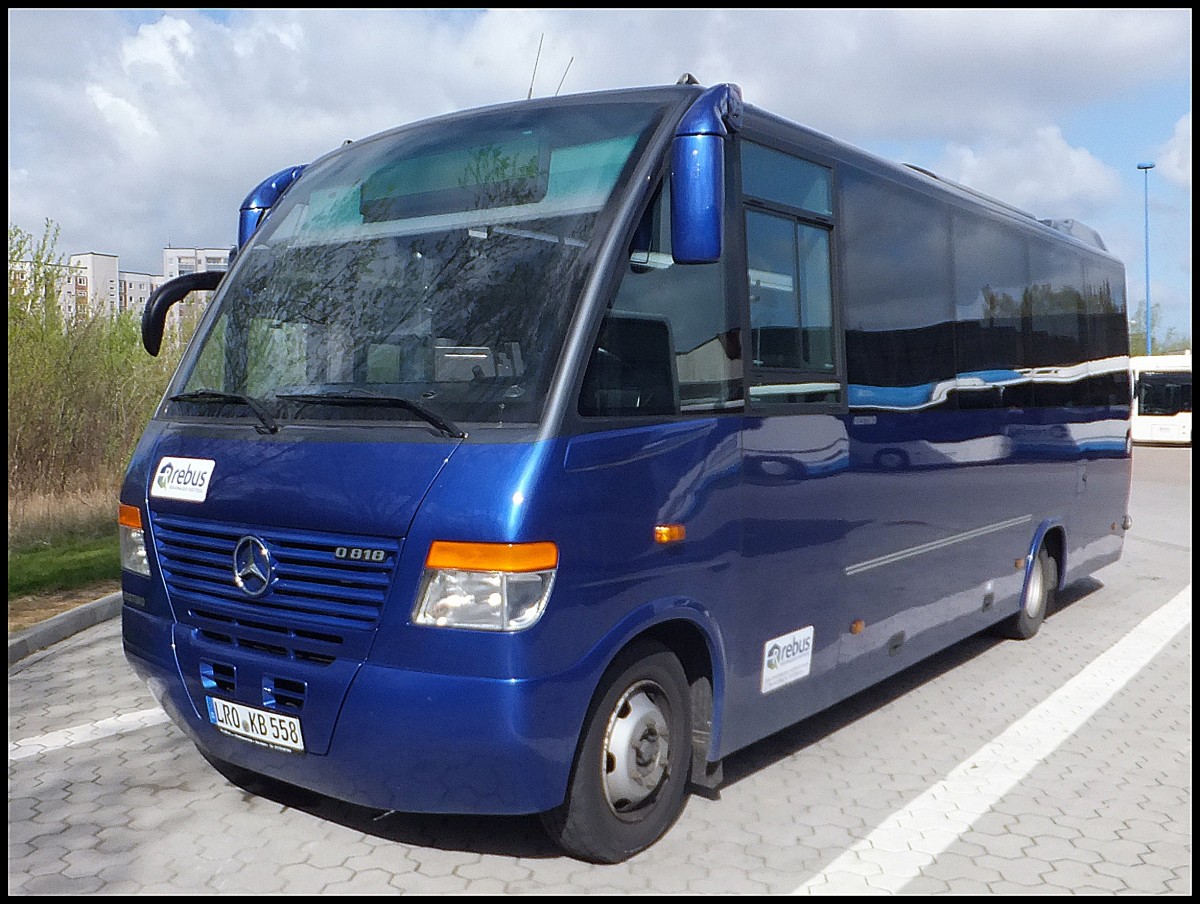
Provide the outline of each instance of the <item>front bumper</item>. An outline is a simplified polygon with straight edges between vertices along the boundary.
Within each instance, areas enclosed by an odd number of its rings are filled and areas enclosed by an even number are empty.
[[[126,606],[123,610],[124,649],[131,666],[147,682],[166,711],[206,756],[341,800],[373,808],[408,812],[513,815],[540,812],[558,806],[564,798],[579,731],[588,702],[587,681],[564,679],[501,679],[430,673],[363,663],[354,666],[350,675],[332,679],[347,682],[343,695],[314,693],[315,709],[299,714],[306,736],[322,739],[308,748],[322,752],[291,753],[263,747],[222,733],[210,724],[202,696],[227,697],[221,689],[204,689],[192,664],[207,655],[203,639],[169,620]],[[322,679],[316,670],[307,676],[293,665],[291,671],[319,686]],[[253,653],[238,658],[249,672],[254,666]],[[241,696],[240,702],[261,707],[263,702]]]

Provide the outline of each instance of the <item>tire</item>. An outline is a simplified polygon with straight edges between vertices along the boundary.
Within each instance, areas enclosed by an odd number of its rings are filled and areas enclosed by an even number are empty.
[[[579,859],[597,863],[618,863],[649,847],[671,827],[683,810],[691,761],[691,726],[690,697],[686,677],[678,659],[660,643],[642,642],[625,651],[610,665],[589,710],[573,765],[565,802],[540,817],[548,834],[560,847]]]
[[[1058,579],[1058,564],[1043,544],[1035,557],[1018,613],[1000,624],[997,629],[999,634],[1010,639],[1027,640],[1037,634],[1055,597]]]

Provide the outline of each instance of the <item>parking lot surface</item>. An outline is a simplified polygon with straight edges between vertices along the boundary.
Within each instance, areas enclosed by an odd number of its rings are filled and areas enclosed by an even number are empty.
[[[545,838],[536,819],[385,815],[279,785],[233,783],[211,767],[157,706],[122,658],[119,619],[107,619],[12,661],[9,670],[9,894],[77,894],[1020,894],[1040,893],[1191,895],[1191,621],[1190,450],[1136,450],[1133,525],[1122,560],[1069,589],[1034,641],[1021,643],[980,636],[957,645],[883,684],[728,758],[719,794],[692,797],[680,821],[657,845],[621,865],[597,866],[567,858]]]

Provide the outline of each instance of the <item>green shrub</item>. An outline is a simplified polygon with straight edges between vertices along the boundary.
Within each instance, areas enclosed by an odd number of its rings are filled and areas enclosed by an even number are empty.
[[[85,310],[73,319],[64,319],[59,303],[59,279],[64,264],[55,251],[58,230],[49,222],[40,241],[10,224],[9,237],[8,485],[10,497],[71,494],[107,487],[114,493],[137,440],[158,402],[179,359],[182,347],[165,347],[159,357],[148,356],[140,342],[140,310],[111,315],[99,310]]]
[[[116,518],[120,481],[138,439],[162,395],[199,317],[188,316],[178,332],[183,343],[165,343],[158,357],[147,355],[140,341],[140,310],[113,315],[86,307],[73,319],[64,318],[60,305],[60,283],[65,267],[55,250],[59,230],[49,220],[40,240],[9,224],[8,397],[9,595],[68,589],[120,577]]]

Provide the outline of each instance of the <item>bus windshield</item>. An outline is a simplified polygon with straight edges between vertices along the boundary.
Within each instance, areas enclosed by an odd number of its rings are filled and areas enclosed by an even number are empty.
[[[1139,375],[1137,384],[1138,414],[1143,415],[1170,416],[1185,412],[1190,413],[1192,409],[1191,386],[1191,372],[1143,372]]]
[[[216,300],[217,305],[167,397],[172,415],[255,418],[255,405],[279,422],[390,420],[459,423],[519,424],[537,422],[583,277],[581,264],[600,215],[666,108],[660,104],[608,102],[550,104],[439,120],[351,144],[308,167],[240,253]]]

